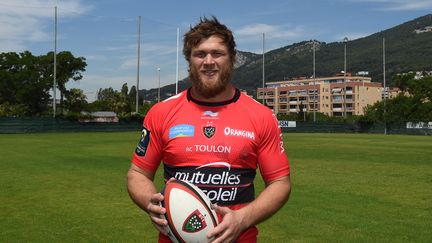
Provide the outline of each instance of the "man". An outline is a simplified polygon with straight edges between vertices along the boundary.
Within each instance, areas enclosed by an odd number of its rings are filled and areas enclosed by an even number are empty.
[[[153,182],[155,172],[163,160],[165,182],[173,177],[177,179],[187,180],[199,186],[215,205],[216,212],[221,216],[221,222],[209,233],[208,238],[215,237],[214,243],[225,242],[256,242],[258,231],[254,225],[263,221],[280,209],[287,200],[291,189],[288,160],[284,152],[281,132],[276,119],[271,110],[243,94],[230,83],[236,54],[234,38],[230,30],[213,17],[201,19],[199,23],[184,35],[184,55],[189,64],[189,75],[192,85],[190,89],[157,104],[145,116],[143,133],[132,160],[132,165],[128,173],[128,191],[133,201],[148,213],[155,227],[160,231],[159,242],[170,242],[163,228],[168,222],[160,217],[166,210],[158,205],[164,198],[157,191]],[[267,186],[255,199],[253,182],[258,167]]]

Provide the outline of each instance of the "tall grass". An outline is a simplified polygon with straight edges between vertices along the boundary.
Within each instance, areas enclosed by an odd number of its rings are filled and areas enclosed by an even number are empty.
[[[290,133],[284,135],[286,149],[291,162],[293,190],[289,202],[273,217],[260,225],[259,242],[321,242],[325,241],[356,242],[372,241],[377,242],[427,242],[431,240],[432,198],[432,137],[343,134],[300,134]],[[136,132],[118,133],[72,133],[0,135],[0,242],[138,242],[156,242],[156,233],[146,214],[137,208],[129,199],[126,188],[126,173],[129,167],[131,156],[140,134]],[[256,188],[262,191],[263,185],[258,178]],[[158,187],[161,187],[161,172],[158,176]]]

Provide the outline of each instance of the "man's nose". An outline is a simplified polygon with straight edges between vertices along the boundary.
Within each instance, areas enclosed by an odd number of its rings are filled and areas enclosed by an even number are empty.
[[[214,59],[210,53],[206,55],[204,59],[204,64],[210,65],[208,64],[214,64]]]

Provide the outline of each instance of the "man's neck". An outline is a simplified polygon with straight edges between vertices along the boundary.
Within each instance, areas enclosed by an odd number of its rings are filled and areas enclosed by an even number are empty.
[[[231,83],[226,86],[225,90],[218,94],[212,97],[205,97],[200,94],[195,88],[193,85],[191,89],[191,95],[196,99],[205,102],[221,102],[229,100],[233,98],[235,94],[235,90],[234,86]]]

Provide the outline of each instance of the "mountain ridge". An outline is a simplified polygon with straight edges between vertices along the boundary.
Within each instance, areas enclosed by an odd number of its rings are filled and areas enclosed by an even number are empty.
[[[432,18],[432,14],[429,14],[361,38],[351,40],[346,43],[346,56],[347,72],[355,73],[361,71],[368,71],[374,82],[383,82],[383,37],[385,40],[386,74],[386,80],[388,84],[392,84],[391,77],[398,73],[414,71],[432,70]],[[344,42],[325,43],[317,40],[309,40],[296,43],[271,50],[265,53],[265,81],[268,82],[285,80],[297,77],[311,77],[313,72],[312,53],[312,46],[314,41],[317,43],[316,50],[316,77],[332,76],[344,69]],[[237,87],[255,96],[257,87],[262,87],[262,55],[249,52],[238,51],[238,55],[232,82]],[[140,95],[147,100],[155,100],[158,88],[147,90],[140,90]],[[175,83],[161,87],[162,99],[166,98],[175,92]],[[178,82],[179,91],[189,88],[189,82],[186,78]]]

